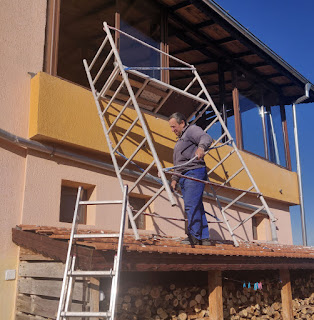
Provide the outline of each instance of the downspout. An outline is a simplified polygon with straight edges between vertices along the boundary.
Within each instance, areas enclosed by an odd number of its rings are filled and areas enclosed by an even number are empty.
[[[296,104],[300,104],[301,103],[308,98],[309,98],[309,91],[311,87],[311,83],[307,83],[305,86],[305,95],[304,95],[296,100],[292,105],[293,109],[293,116],[294,132],[295,144],[296,160],[297,166],[298,182],[299,190],[301,218],[302,234],[303,245],[307,247],[307,237],[305,219],[305,211],[304,207],[303,190],[302,186],[301,167],[300,158],[299,145],[298,132],[296,114]]]

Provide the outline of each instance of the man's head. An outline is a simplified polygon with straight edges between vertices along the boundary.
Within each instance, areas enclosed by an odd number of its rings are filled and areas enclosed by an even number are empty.
[[[171,128],[172,132],[173,132],[178,136],[180,136],[183,130],[186,125],[186,119],[184,115],[178,112],[174,113],[169,117],[169,124]]]

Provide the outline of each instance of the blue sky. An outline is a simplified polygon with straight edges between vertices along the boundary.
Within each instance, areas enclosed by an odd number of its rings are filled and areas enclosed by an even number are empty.
[[[299,1],[289,0],[265,0],[261,1],[247,0],[216,0],[217,3],[246,28],[310,81],[314,84],[314,60],[313,56],[314,44],[313,40],[314,22],[313,14],[314,10],[314,0],[303,0]],[[297,105],[297,115],[302,172],[303,188],[307,231],[308,245],[314,246],[314,174],[313,168],[314,152],[313,140],[314,132],[313,119],[314,121],[314,103]],[[302,238],[299,206],[295,206],[290,209],[291,214],[293,237],[294,244],[302,244]],[[293,170],[296,170],[295,152],[294,145],[292,119],[292,107],[287,107],[287,118],[293,166]]]

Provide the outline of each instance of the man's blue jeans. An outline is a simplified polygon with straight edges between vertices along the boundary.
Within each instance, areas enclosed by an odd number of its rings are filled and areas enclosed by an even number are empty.
[[[207,220],[205,214],[204,208],[202,200],[205,184],[187,179],[183,178],[180,178],[179,182],[184,201],[185,209],[186,214],[188,219],[188,233],[196,238],[200,240],[209,238],[209,233]],[[202,180],[207,180],[207,175],[205,167],[201,168],[190,170],[184,173],[184,175]]]

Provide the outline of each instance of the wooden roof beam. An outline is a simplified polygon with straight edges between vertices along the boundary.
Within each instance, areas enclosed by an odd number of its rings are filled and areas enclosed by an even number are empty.
[[[217,61],[220,60],[225,59],[226,64],[229,66],[230,70],[234,67],[243,73],[245,73],[252,81],[257,80],[267,89],[273,91],[279,95],[281,94],[281,90],[279,86],[270,83],[265,80],[261,77],[259,73],[255,72],[245,65],[239,61],[234,61],[234,58],[227,52],[221,48],[217,47],[209,36],[204,34],[199,30],[195,29],[194,25],[183,19],[179,17],[170,11],[169,16],[187,32],[192,32],[194,36],[198,38],[202,42],[208,43],[208,47],[212,47],[216,51],[220,52],[221,56],[219,57],[207,49],[201,49],[201,53],[211,58],[216,57]],[[180,34],[180,39],[189,44],[189,42],[195,45],[199,45],[199,43],[185,35]],[[179,36],[179,33],[176,35]]]

